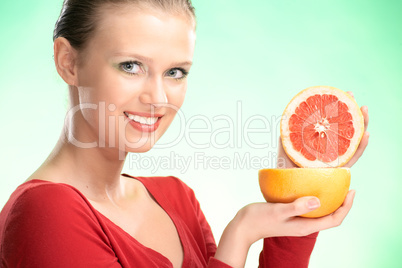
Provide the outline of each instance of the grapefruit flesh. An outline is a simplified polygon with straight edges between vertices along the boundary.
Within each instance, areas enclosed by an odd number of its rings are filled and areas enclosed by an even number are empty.
[[[301,167],[338,167],[347,163],[356,151],[362,137],[364,130],[364,119],[358,105],[350,95],[336,88],[327,86],[318,86],[308,88],[302,91],[293,98],[286,108],[283,114],[281,124],[281,133],[282,143],[285,151],[289,157],[294,163]]]

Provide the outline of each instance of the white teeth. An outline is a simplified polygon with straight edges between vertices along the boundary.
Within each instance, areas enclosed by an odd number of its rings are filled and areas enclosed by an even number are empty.
[[[138,122],[142,124],[152,125],[155,124],[158,119],[158,117],[144,117],[136,115],[128,114],[127,114],[129,118],[130,119],[134,121]]]

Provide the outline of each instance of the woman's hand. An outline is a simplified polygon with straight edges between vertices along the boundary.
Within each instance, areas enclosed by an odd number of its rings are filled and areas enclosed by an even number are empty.
[[[302,197],[291,203],[286,204],[282,203],[256,203],[248,205],[242,208],[226,228],[222,235],[215,257],[216,258],[234,267],[244,267],[249,247],[255,242],[266,237],[285,236],[305,236],[315,232],[335,227],[340,225],[352,207],[355,192],[350,190],[342,206],[330,215],[319,218],[303,218],[298,216],[319,208],[319,200],[315,197]]]
[[[367,129],[369,121],[368,107],[366,106],[362,106],[361,109],[364,119],[364,133],[359,145],[355,153],[351,159],[343,166],[346,167],[352,167],[362,155],[366,148],[368,144],[369,138],[369,132],[367,132]],[[288,157],[283,148],[282,141],[281,143],[281,138],[279,138],[278,161],[278,168],[292,168],[297,167],[297,165],[293,163],[293,161]],[[354,98],[353,93],[349,91],[347,93],[350,95]]]

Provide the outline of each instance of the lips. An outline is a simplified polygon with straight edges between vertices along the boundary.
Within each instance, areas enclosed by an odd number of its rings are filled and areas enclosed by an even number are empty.
[[[129,119],[129,123],[137,130],[143,132],[151,132],[155,131],[158,127],[163,116],[164,115],[158,114],[145,113],[137,112],[131,112],[128,111],[124,112],[125,116]]]

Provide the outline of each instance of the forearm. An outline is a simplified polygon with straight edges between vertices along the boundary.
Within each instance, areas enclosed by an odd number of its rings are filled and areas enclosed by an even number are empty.
[[[258,203],[250,204],[242,208],[226,228],[223,234],[217,250],[215,257],[220,260],[234,267],[244,267],[249,247],[255,242],[263,238],[267,238],[265,242],[263,259],[264,267],[299,268],[308,266],[309,259],[316,240],[317,232],[323,230],[338,226],[346,216],[352,206],[354,194],[350,191],[341,207],[337,211],[330,215],[315,219],[297,217],[315,209],[309,205],[311,200],[316,199],[316,197],[309,196],[301,197],[291,203]]]
[[[215,258],[235,268],[240,267],[244,267],[248,252],[251,245],[250,243],[244,239],[243,234],[241,230],[241,226],[233,219],[225,229],[221,237],[215,256]]]

